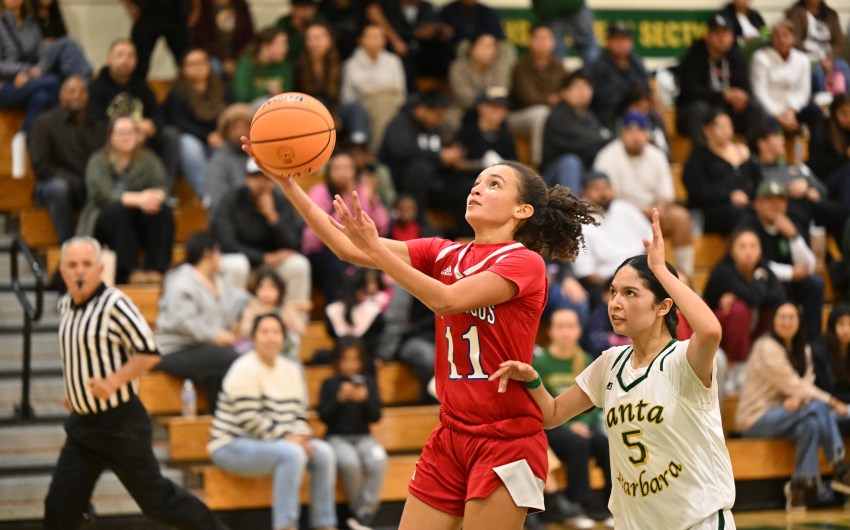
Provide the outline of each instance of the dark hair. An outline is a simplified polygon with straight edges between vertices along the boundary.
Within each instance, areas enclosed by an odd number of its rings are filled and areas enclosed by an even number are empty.
[[[249,48],[249,52],[252,58],[256,60],[258,53],[262,47],[273,42],[278,35],[282,34],[287,35],[284,31],[276,26],[263,27],[259,32],[256,33],[254,41]]]
[[[127,44],[133,46],[135,52],[136,48],[134,42],[130,38],[124,37],[119,37],[111,42],[109,46],[108,51],[110,53],[119,45],[123,44]]]
[[[504,161],[497,164],[513,169],[518,175],[519,193],[518,202],[522,204],[530,204],[534,209],[532,216],[520,223],[513,237],[530,249],[540,254],[545,258],[568,260],[573,260],[585,243],[582,231],[582,225],[598,225],[592,214],[598,210],[595,206],[573,194],[569,189],[557,185],[553,188],[549,189],[541,176],[524,164],[513,161]]]
[[[357,351],[361,364],[361,372],[368,373],[368,364],[371,360],[367,358],[363,342],[358,337],[350,336],[343,336],[338,338],[332,351],[331,362],[335,373],[339,375],[340,369],[340,364],[344,352],[349,349],[353,348]]]
[[[639,87],[635,87],[629,91],[617,110],[617,115],[623,115],[632,106],[636,103],[643,100],[651,101],[652,96],[649,91]]]
[[[621,263],[615,271],[614,276],[625,266],[629,266],[635,270],[644,286],[654,294],[655,298],[655,303],[659,303],[668,298],[672,299],[653,272],[649,268],[647,256],[644,254],[629,257]],[[664,317],[664,323],[672,339],[677,339],[677,326],[679,321],[676,303],[674,301],[668,313]],[[665,261],[665,266],[672,274],[678,278],[678,274],[676,270],[670,263]]]
[[[568,89],[575,81],[579,80],[583,80],[592,86],[592,82],[590,78],[587,74],[584,69],[579,69],[565,75],[562,79],[560,87],[562,91],[563,90]]]
[[[260,323],[265,319],[270,318],[276,321],[280,326],[285,339],[286,335],[286,327],[281,317],[278,313],[270,312],[268,313],[261,313],[255,317],[251,329],[251,338],[255,335]]]
[[[188,237],[184,244],[186,256],[185,258],[186,262],[192,265],[196,265],[202,258],[206,251],[214,251],[220,246],[211,232],[196,232]]]
[[[265,280],[271,280],[278,292],[278,296],[275,302],[276,305],[281,305],[285,291],[285,284],[279,275],[275,270],[268,267],[261,267],[254,276],[249,289],[251,293],[255,294],[260,285]]]
[[[850,304],[846,303],[837,303],[833,307],[828,319],[827,328],[824,335],[824,339],[829,360],[836,383],[846,387],[850,387],[850,356],[847,351],[841,351],[841,347],[835,331],[838,320],[845,316],[850,316]]]
[[[721,108],[717,107],[713,107],[700,119],[700,124],[702,128],[708,127],[714,123],[716,119],[722,115],[729,117],[729,113]]]
[[[805,374],[807,366],[806,345],[805,333],[800,310],[798,306],[790,302],[784,302],[775,308],[771,317],[771,325],[767,334],[779,343],[785,349],[789,362],[795,370],[801,377]],[[784,340],[776,334],[774,321],[779,309],[787,305],[793,307],[798,317],[798,329],[791,341],[791,349],[789,350]]]
[[[827,127],[829,139],[832,143],[835,150],[838,154],[843,154],[847,151],[848,143],[845,132],[839,124],[837,120],[837,114],[839,108],[850,103],[850,94],[844,93],[835,96],[829,108],[830,112]]]
[[[551,25],[541,22],[535,22],[531,27],[529,31],[529,35],[530,35],[534,34],[537,30],[541,29],[545,29],[551,32],[553,32]]]

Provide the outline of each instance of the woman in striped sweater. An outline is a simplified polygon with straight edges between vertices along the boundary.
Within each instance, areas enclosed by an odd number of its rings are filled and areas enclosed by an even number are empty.
[[[311,429],[306,420],[307,397],[303,377],[297,364],[281,355],[285,336],[284,325],[278,314],[270,313],[256,316],[252,332],[254,348],[233,363],[224,380],[211,430],[211,440],[207,447],[213,462],[218,466],[235,474],[251,476],[273,474],[273,530],[293,530],[299,527],[300,491],[305,468],[310,470],[311,528],[328,530],[336,527],[335,493],[336,465],[332,448],[327,442],[312,438]]]

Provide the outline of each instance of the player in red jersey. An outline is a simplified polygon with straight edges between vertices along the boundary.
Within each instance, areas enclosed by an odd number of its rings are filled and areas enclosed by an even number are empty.
[[[383,270],[435,312],[437,343],[435,374],[441,407],[440,420],[424,449],[412,478],[399,529],[464,530],[521,529],[527,510],[543,510],[542,490],[547,471],[546,443],[540,410],[521,384],[512,383],[504,395],[489,378],[505,360],[530,362],[537,329],[547,296],[545,266],[542,255],[571,260],[582,244],[581,225],[594,223],[588,205],[563,188],[548,189],[541,177],[521,163],[504,162],[484,170],[477,179],[468,197],[466,219],[475,231],[474,243],[460,244],[436,238],[401,242],[380,238],[373,222],[363,211],[356,193],[350,208],[337,196],[334,202],[337,220],[315,205],[297,183],[266,170],[266,175],[278,182],[293,205],[322,240],[341,260]],[[248,139],[243,136],[244,150],[253,155]]]

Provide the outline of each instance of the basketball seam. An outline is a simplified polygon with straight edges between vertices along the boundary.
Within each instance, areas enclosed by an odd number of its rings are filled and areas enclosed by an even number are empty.
[[[262,140],[252,141],[251,144],[261,144],[280,141],[297,139],[319,134],[334,132],[336,128],[329,128],[331,129],[324,130],[293,136],[277,138]]]

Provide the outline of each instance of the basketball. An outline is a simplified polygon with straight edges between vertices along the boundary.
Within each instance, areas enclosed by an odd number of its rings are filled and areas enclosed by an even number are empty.
[[[261,164],[274,173],[290,177],[307,176],[319,170],[329,159],[335,146],[336,134],[333,118],[327,108],[315,98],[306,94],[294,92],[288,92],[271,97],[259,107],[252,120],[249,135],[255,156]]]

